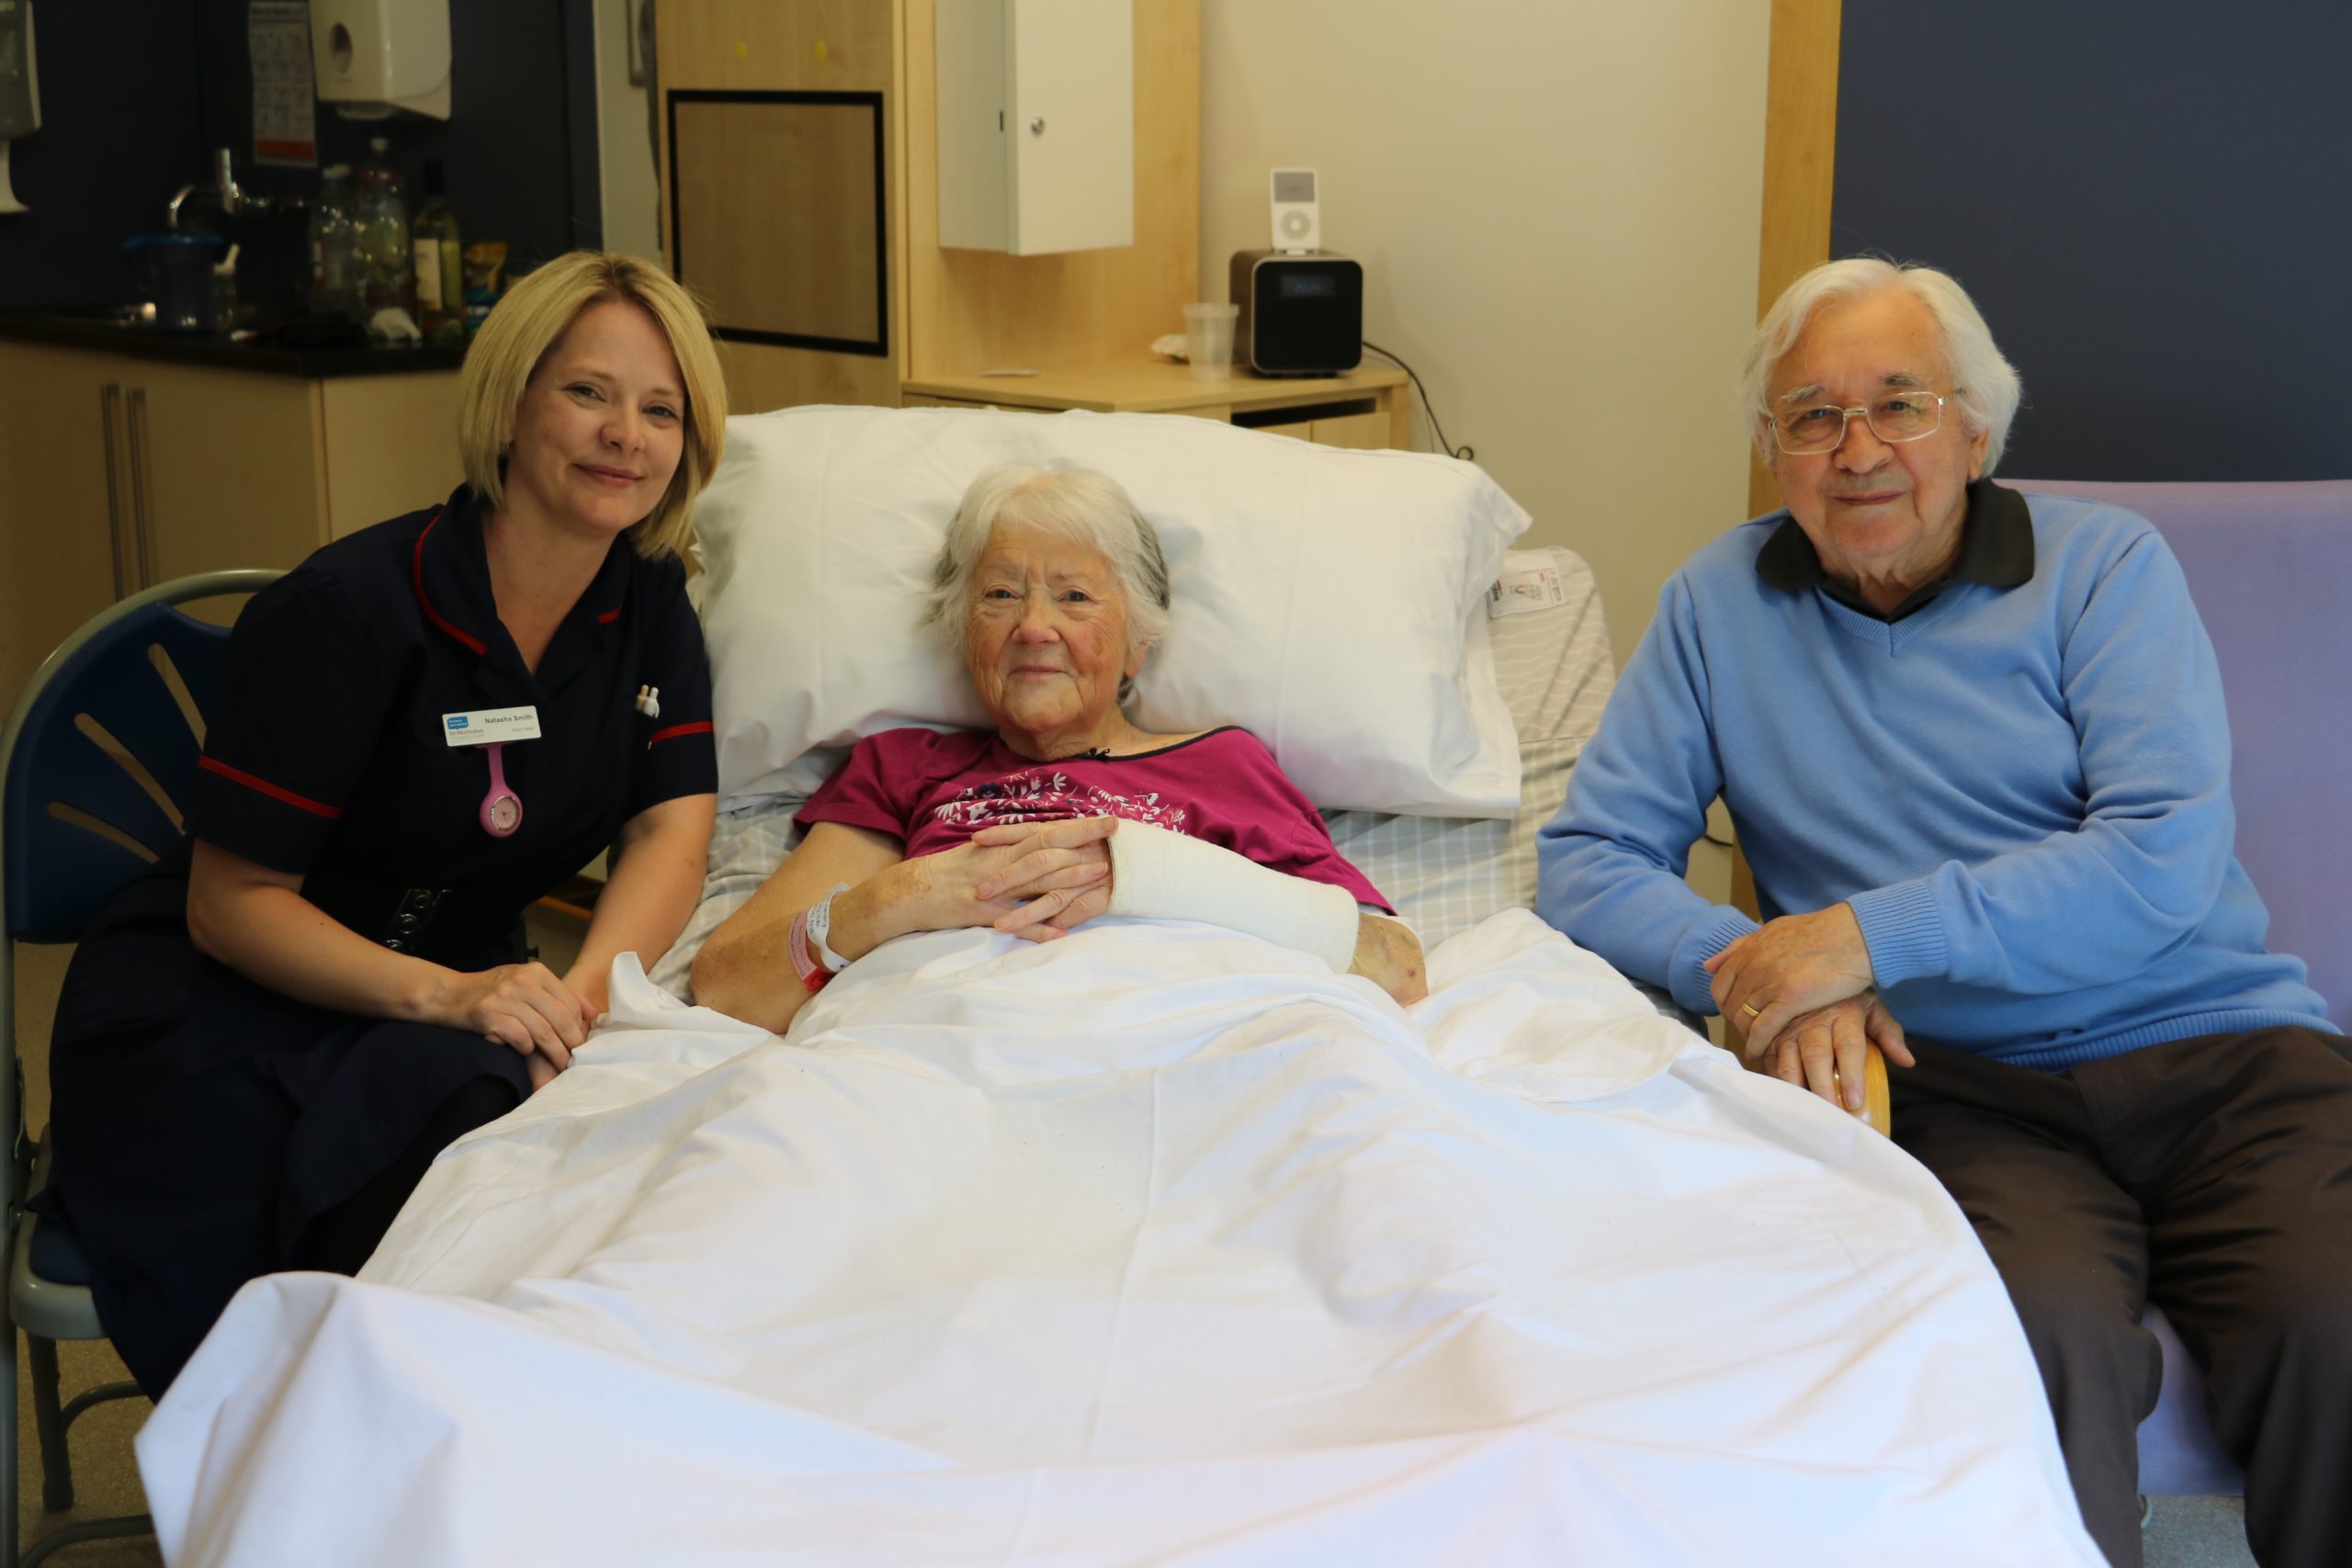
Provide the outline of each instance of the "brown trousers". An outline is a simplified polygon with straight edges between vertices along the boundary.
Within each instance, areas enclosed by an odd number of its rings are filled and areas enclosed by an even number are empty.
[[[2138,1319],[2148,1298],[2161,1305],[2206,1372],[2209,1409],[2219,1441],[2245,1472],[2249,1545],[2264,1568],[2352,1568],[2352,1052],[2344,1038],[2304,1028],[2275,1028],[2174,1041],[2052,1074],[1989,1061],[1965,1052],[1913,1041],[1919,1066],[1892,1076],[1894,1139],[1937,1175],[1971,1221],[2008,1289],[2040,1366],[2086,1524],[2116,1568],[2140,1568],[2135,1427],[2156,1402],[2162,1356]]]

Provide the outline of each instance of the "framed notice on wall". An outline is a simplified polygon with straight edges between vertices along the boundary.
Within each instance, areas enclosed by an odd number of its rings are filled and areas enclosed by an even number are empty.
[[[311,167],[317,164],[313,73],[307,0],[252,0],[246,16],[253,90],[254,160],[256,164]]]
[[[877,356],[889,354],[883,97],[880,93],[674,90],[666,95],[671,259],[673,273],[707,302],[715,333],[724,339]]]

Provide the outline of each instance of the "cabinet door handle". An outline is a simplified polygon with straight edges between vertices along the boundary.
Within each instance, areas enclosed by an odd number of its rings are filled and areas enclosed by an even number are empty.
[[[129,442],[131,475],[132,517],[136,547],[134,557],[141,589],[155,585],[155,568],[151,508],[153,493],[147,435],[147,401],[144,388],[131,388],[127,398]]]
[[[114,599],[119,601],[127,595],[126,564],[116,445],[116,408],[121,397],[119,384],[107,383],[100,387],[100,406],[109,540],[113,576]]]

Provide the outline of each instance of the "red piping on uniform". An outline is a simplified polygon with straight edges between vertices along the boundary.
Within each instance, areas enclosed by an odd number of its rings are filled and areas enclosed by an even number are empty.
[[[649,738],[648,746],[671,739],[688,735],[713,732],[714,725],[710,720],[671,726],[655,732]]]
[[[200,769],[222,776],[299,809],[330,819],[340,818],[343,809],[315,801],[207,756],[200,756],[198,764]]]
[[[611,610],[598,614],[597,620],[600,625],[609,625],[616,621],[622,613],[622,607],[616,607]]]
[[[441,615],[426,597],[422,579],[422,557],[424,542],[439,521],[441,513],[437,512],[420,534],[413,553],[412,576],[415,596],[427,617],[443,631],[479,656],[486,652],[485,644],[459,628]]]

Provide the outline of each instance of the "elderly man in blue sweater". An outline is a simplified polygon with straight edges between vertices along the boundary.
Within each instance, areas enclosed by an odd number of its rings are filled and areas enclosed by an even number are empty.
[[[2217,1434],[2247,1472],[2247,1534],[2265,1568],[2352,1565],[2352,1057],[2296,959],[2265,951],[2266,909],[2233,855],[2228,734],[2215,659],[2173,556],[2148,523],[2114,506],[2010,491],[1988,480],[2019,399],[2018,382],[1966,294],[1944,274],[1860,258],[1826,265],[1793,284],[1758,328],[1744,391],[1785,506],[1708,545],[1672,580],[1540,847],[1542,913],[1576,941],[1701,1012],[1722,1010],[1779,1076],[1859,1109],[1866,1040],[1894,1063],[1894,1134],[1959,1200],[2008,1286],[2042,1371],[2086,1525],[2117,1565],[2140,1563],[2134,1428],[2157,1398],[2161,1352],[2137,1319],[2153,1297],[2207,1368]],[[1754,869],[1765,924],[1699,897],[1681,874],[1718,793]]]

